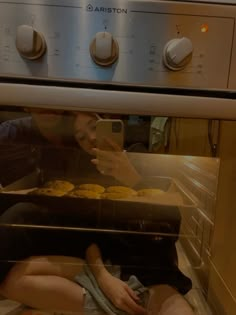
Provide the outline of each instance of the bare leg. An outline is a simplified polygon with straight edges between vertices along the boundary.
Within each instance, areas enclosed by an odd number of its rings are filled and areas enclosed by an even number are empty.
[[[150,288],[150,296],[148,304],[148,315],[194,315],[193,311],[186,300],[173,288],[167,285],[158,285]]]
[[[73,281],[74,277],[81,271],[83,264],[83,260],[71,257],[57,256],[49,256],[45,257],[32,257],[24,261],[18,263],[13,267],[0,287],[0,293],[7,298],[20,302],[29,306],[43,310],[52,311],[62,311],[71,312],[75,314],[79,314],[83,313],[83,291],[81,287]]]

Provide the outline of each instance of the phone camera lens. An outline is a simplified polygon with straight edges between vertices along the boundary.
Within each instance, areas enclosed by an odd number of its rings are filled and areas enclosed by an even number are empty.
[[[112,131],[113,133],[117,133],[121,132],[122,128],[122,126],[120,122],[113,122],[112,125]]]

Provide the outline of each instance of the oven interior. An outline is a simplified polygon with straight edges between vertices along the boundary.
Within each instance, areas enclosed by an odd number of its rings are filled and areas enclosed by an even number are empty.
[[[192,289],[185,295],[197,314],[218,314],[220,306],[219,297],[215,296],[215,289],[221,279],[233,296],[235,287],[234,269],[232,263],[234,255],[229,244],[231,238],[235,237],[233,225],[230,221],[235,217],[233,202],[233,176],[235,151],[233,147],[236,123],[232,121],[127,115],[99,113],[100,117],[108,119],[121,119],[124,123],[125,136],[124,149],[129,160],[142,177],[144,181],[133,188],[137,191],[155,189],[162,193],[141,196],[124,196],[119,199],[114,197],[74,196],[67,194],[60,196],[34,193],[36,188],[45,187],[45,183],[56,180],[68,181],[74,185],[74,189],[82,184],[100,184],[106,189],[114,184],[113,176],[99,176],[91,162],[84,164],[84,160],[88,159],[88,155],[77,141],[74,135],[75,117],[82,112],[58,111],[35,109],[31,111],[18,107],[1,108],[1,154],[0,158],[1,180],[1,215],[15,203],[31,203],[50,209],[49,214],[54,219],[41,223],[26,221],[13,222],[13,229],[21,227],[40,230],[43,236],[45,230],[65,231],[91,231],[102,234],[135,235],[142,239],[149,238],[158,243],[165,239],[174,243],[177,249],[177,259],[180,270],[192,280]],[[37,123],[32,125],[29,130],[24,130],[21,124],[20,136],[10,132],[9,125],[17,127],[20,120],[32,123],[35,112],[41,119],[47,115],[48,120],[45,125],[50,124],[50,116],[63,118],[63,125],[56,131],[65,141],[66,145],[45,141],[44,137],[39,136]]]

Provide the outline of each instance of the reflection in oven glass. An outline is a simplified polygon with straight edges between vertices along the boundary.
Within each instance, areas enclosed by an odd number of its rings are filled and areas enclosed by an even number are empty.
[[[213,156],[210,145],[195,147],[182,136],[191,137],[186,131],[189,121],[164,117],[111,115],[83,112],[56,111],[40,109],[28,109],[23,111],[19,110],[4,113],[9,119],[1,122],[0,129],[1,156],[0,161],[1,239],[0,262],[1,296],[20,303],[13,306],[19,314],[31,314],[32,309],[38,310],[38,314],[57,312],[68,314],[79,314],[85,312],[142,314],[152,312],[156,314],[212,314],[204,298],[205,283],[208,276],[207,261],[210,250],[210,231],[214,226],[214,206],[216,194],[219,160]],[[199,144],[210,138],[207,131],[200,136]],[[197,121],[207,129],[208,121]],[[198,270],[204,275],[199,279]],[[206,268],[201,270],[203,264]]]

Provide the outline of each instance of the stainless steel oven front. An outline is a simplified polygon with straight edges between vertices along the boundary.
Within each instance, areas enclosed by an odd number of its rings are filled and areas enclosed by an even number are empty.
[[[37,314],[97,312],[113,314],[123,311],[129,314],[144,312],[166,314],[232,315],[236,313],[235,233],[236,213],[235,209],[236,135],[236,5],[234,1],[213,1],[71,0],[0,0],[0,190],[1,225],[0,274],[1,314]],[[98,140],[98,124],[104,128],[106,136]],[[123,146],[112,141],[118,136],[123,138]],[[106,144],[106,150],[98,144],[102,142]],[[124,299],[119,299],[119,292],[123,293]]]

